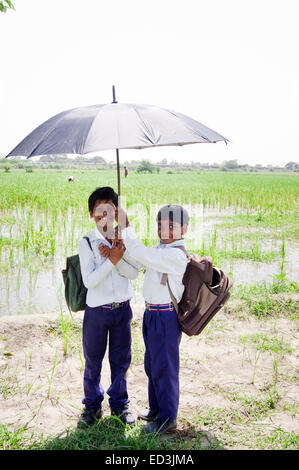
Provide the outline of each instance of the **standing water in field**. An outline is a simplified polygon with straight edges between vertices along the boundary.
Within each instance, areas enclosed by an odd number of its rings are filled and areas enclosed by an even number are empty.
[[[28,215],[24,209],[21,219],[26,227],[21,239],[18,239],[17,223],[11,225],[12,219],[7,218],[1,227],[1,261],[0,280],[1,290],[0,315],[43,313],[60,310],[68,311],[64,299],[64,286],[60,270],[65,267],[65,257],[77,252],[78,242],[82,235],[82,227],[74,219],[68,230],[63,223],[63,217],[57,217],[55,231],[51,230],[52,223],[43,225],[36,222],[32,212]],[[294,241],[285,241],[281,238],[271,238],[271,234],[266,231],[250,229],[246,231],[241,227],[232,229],[225,225],[225,220],[234,218],[229,213],[226,217],[224,210],[217,215],[205,211],[205,215],[196,221],[196,231],[191,231],[186,237],[187,247],[190,252],[195,252],[203,256],[212,256],[215,265],[226,271],[234,280],[235,284],[250,284],[262,281],[271,282],[273,275],[280,274],[282,262],[284,265],[284,271],[289,280],[298,280],[299,255]],[[143,303],[142,291],[143,273],[140,273],[134,284],[135,294],[132,303]],[[83,230],[84,235],[89,233],[93,228],[87,225]],[[154,244],[157,240],[145,239],[145,243]],[[27,227],[23,222],[27,221]]]
[[[152,245],[157,242],[156,227],[156,215],[158,208],[168,202],[183,204],[190,214],[189,229],[185,237],[188,250],[202,256],[211,255],[215,265],[224,270],[234,279],[234,285],[254,284],[261,281],[271,282],[274,276],[283,272],[289,280],[298,281],[298,242],[296,238],[296,195],[298,190],[293,185],[298,176],[290,179],[280,175],[270,181],[266,175],[249,175],[224,175],[214,174],[196,175],[192,173],[181,175],[138,176],[131,172],[130,181],[124,183],[122,203],[126,205],[132,223],[145,244]],[[113,184],[114,172],[101,172],[101,179],[97,172],[78,173],[75,185],[63,185],[60,172],[49,173],[42,170],[38,175],[19,174],[18,186],[23,191],[15,192],[15,180],[9,180],[11,175],[0,175],[6,188],[1,200],[0,213],[0,315],[47,313],[67,309],[64,299],[64,286],[61,273],[67,256],[77,253],[79,240],[94,229],[88,214],[87,195],[97,186]],[[135,293],[131,303],[143,303],[142,288],[144,274],[140,273],[134,284]],[[157,192],[157,180],[164,187]]]

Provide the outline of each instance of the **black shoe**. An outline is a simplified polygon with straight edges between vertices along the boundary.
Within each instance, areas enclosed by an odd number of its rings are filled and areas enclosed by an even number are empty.
[[[77,426],[79,428],[85,428],[85,427],[93,425],[95,423],[96,419],[100,419],[102,415],[102,411],[101,409],[95,410],[97,409],[91,408],[85,407],[85,408],[79,419]]]
[[[132,413],[129,410],[127,406],[123,406],[125,407],[114,408],[116,409],[111,410],[111,415],[117,416],[124,424],[133,425],[135,424],[135,420]]]
[[[170,422],[160,423],[157,421],[153,421],[148,423],[143,429],[143,431],[147,433],[164,434],[175,430],[177,424],[175,419],[174,421]]]
[[[148,409],[150,410],[145,410],[140,413],[139,412],[138,418],[146,421],[154,421],[157,419],[158,415],[158,411],[156,410]]]

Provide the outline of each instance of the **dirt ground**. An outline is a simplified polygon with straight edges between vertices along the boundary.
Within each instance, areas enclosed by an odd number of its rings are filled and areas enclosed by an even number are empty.
[[[200,336],[191,338],[183,334],[181,344],[180,393],[180,403],[178,425],[180,429],[184,429],[184,420],[210,408],[228,410],[242,405],[232,397],[258,397],[273,385],[275,371],[275,385],[280,397],[280,402],[286,404],[275,409],[260,420],[265,429],[281,429],[288,433],[293,432],[298,434],[299,425],[293,412],[298,396],[298,388],[295,380],[298,355],[293,351],[298,351],[298,336],[295,329],[295,322],[284,318],[262,321],[249,316],[245,319],[240,319],[223,309],[217,315]],[[58,317],[56,313],[36,315],[6,316],[0,317],[0,369],[1,373],[0,404],[0,423],[15,428],[23,428],[53,436],[76,424],[82,408],[82,396],[83,360],[79,345],[72,349],[70,345],[67,354],[63,355],[63,339],[56,334]],[[128,387],[131,409],[135,413],[147,407],[147,380],[143,367],[143,344],[141,330],[141,322],[143,310],[142,305],[132,305],[134,316],[133,361],[128,373]],[[240,341],[240,337],[258,333],[280,338],[292,348],[293,352],[278,357],[269,351],[259,351],[253,347]],[[103,366],[102,383],[106,391],[109,386],[109,366],[106,354]],[[74,314],[73,322],[78,326],[82,324],[83,312]],[[104,403],[104,415],[110,415],[107,394]]]

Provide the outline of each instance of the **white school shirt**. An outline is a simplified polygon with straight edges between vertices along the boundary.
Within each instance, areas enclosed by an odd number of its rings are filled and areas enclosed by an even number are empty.
[[[162,274],[167,272],[170,287],[178,303],[181,299],[184,291],[184,287],[182,280],[187,264],[187,256],[183,251],[173,247],[178,246],[185,246],[184,238],[168,244],[159,243],[154,247],[145,247],[137,237],[132,227],[130,226],[122,230],[122,234],[128,253],[132,256],[146,267],[143,290],[143,295],[146,302],[154,304],[165,304],[171,302],[171,298],[167,284],[161,285]]]
[[[98,247],[102,242],[111,248],[112,246],[103,236],[96,227],[88,236],[92,247],[92,252],[86,239],[81,239],[79,243],[79,256],[83,282],[87,289],[87,295],[86,302],[89,307],[94,307],[115,302],[121,302],[132,299],[133,294],[133,289],[130,281],[136,278],[138,274],[138,268],[140,265],[125,252],[123,257],[115,266],[109,259],[104,257],[99,252]]]

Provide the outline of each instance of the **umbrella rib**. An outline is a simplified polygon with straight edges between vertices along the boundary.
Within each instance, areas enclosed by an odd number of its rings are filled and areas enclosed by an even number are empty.
[[[98,111],[96,116],[93,120],[91,124],[88,132],[85,139],[85,145],[88,140],[89,136],[89,135],[94,125],[94,122],[98,115],[103,112],[104,108],[110,105],[104,104],[106,105],[100,105],[101,107]],[[89,153],[88,151],[87,153]]]
[[[130,105],[131,109],[133,109],[133,110],[137,115],[139,119],[142,123],[148,132],[149,134],[150,132],[148,126],[141,116],[140,117],[140,113],[137,110],[133,105]],[[147,136],[147,138],[154,147],[155,145],[155,144],[153,140],[147,135],[146,138]]]
[[[131,105],[131,107],[135,112],[140,120],[143,124],[147,130],[149,132],[150,132],[148,127],[144,120],[142,118],[139,113],[135,107]],[[201,134],[200,137],[200,138],[204,140],[208,143],[215,143],[216,141],[211,140]],[[163,110],[166,111],[177,119],[179,119],[179,117],[177,115],[177,114],[170,110],[166,109]],[[147,137],[150,142],[153,146],[159,146],[159,143],[158,145],[151,139],[150,139],[147,134]],[[193,132],[195,131],[189,125],[184,122],[184,126]],[[186,144],[178,143],[174,144],[172,143],[170,144],[165,144],[168,145],[177,145],[181,146]]]
[[[216,142],[212,141],[204,136],[202,134],[200,137],[207,141],[209,143],[214,143]],[[166,110],[177,119],[178,119],[178,117],[175,112],[174,112],[170,110]],[[184,126],[191,130],[193,133],[194,131],[189,125],[184,122]]]
[[[209,143],[216,143],[219,140],[210,140],[210,139],[201,135],[201,137],[207,141]],[[217,133],[221,139],[218,139],[220,140],[224,140],[226,144],[230,141],[223,136],[218,133]],[[177,118],[178,118],[177,114],[173,111],[169,110],[167,110],[168,112]],[[192,128],[186,123],[183,124],[188,128],[192,130]],[[204,126],[212,132],[216,133],[216,132],[206,126]],[[190,116],[186,116],[187,118],[191,119],[193,119],[188,117]],[[200,124],[203,126],[200,122],[199,124]],[[184,116],[183,114],[182,116]]]

